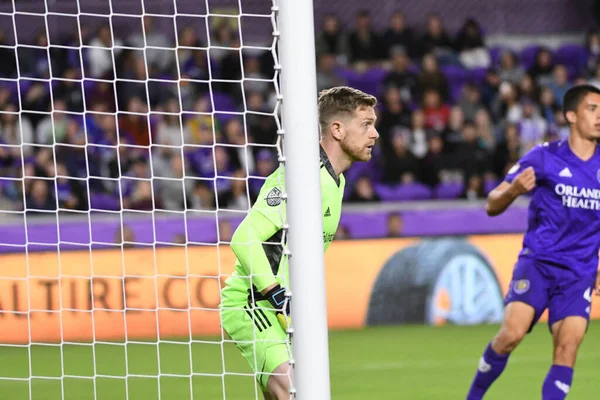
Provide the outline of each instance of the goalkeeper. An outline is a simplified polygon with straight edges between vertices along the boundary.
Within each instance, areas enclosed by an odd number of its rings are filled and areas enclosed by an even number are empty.
[[[282,253],[283,223],[286,211],[282,198],[284,187],[284,170],[282,165],[266,179],[255,204],[232,236],[231,247],[237,258],[234,274],[228,278],[222,291],[222,328],[236,344],[254,371],[266,399],[288,399],[293,381],[293,371],[289,371],[289,354],[286,329],[290,319],[290,303],[284,292],[289,282],[288,264],[283,261]],[[336,232],[340,217],[345,181],[343,174],[355,161],[368,161],[379,134],[375,128],[375,98],[358,90],[347,87],[335,87],[321,92],[318,99],[319,122],[321,135],[320,148],[320,178],[321,182],[324,250],[328,248]]]

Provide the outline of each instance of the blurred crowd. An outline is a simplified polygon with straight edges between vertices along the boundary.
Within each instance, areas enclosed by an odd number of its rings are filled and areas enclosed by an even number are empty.
[[[181,27],[176,40],[155,27],[151,16],[143,19],[145,33],[116,38],[107,24],[92,31],[84,28],[64,37],[60,46],[49,46],[45,32],[35,39],[34,46],[0,47],[0,76],[14,79],[0,81],[0,202],[3,209],[52,210],[58,208],[82,211],[90,209],[177,210],[247,209],[255,200],[263,179],[277,167],[275,103],[273,56],[269,50],[241,49],[237,26],[224,22],[212,29],[209,52],[206,41],[193,26]],[[468,19],[457,32],[448,32],[441,16],[433,14],[411,26],[399,11],[391,16],[388,28],[374,29],[368,10],[357,12],[354,26],[343,28],[335,15],[326,16],[316,35],[318,89],[347,84],[375,94],[379,98],[377,127],[381,136],[372,161],[347,171],[347,202],[358,202],[442,198],[482,198],[520,156],[537,143],[567,136],[569,130],[560,109],[563,94],[573,83],[588,82],[600,86],[600,34],[590,31],[584,44],[569,44],[558,50],[528,45],[519,50],[485,47],[484,30],[475,19]],[[7,43],[0,32],[0,45]]]

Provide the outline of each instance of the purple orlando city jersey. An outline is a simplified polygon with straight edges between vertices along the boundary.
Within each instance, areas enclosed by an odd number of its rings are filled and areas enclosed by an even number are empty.
[[[586,161],[579,158],[572,152],[566,139],[537,146],[532,149],[514,166],[510,169],[505,180],[510,182],[528,167],[533,167],[536,175],[536,186],[533,191],[528,214],[528,227],[523,243],[522,256],[530,255],[539,260],[550,262],[569,270],[578,276],[588,277],[596,273],[598,266],[598,252],[600,240],[600,147],[597,147],[593,157]]]

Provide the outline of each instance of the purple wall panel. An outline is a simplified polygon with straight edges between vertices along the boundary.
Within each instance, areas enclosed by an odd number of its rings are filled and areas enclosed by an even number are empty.
[[[462,209],[413,210],[400,212],[403,222],[403,236],[436,236],[525,232],[527,217],[527,207],[522,205],[514,205],[499,217],[489,218],[481,207]],[[91,230],[94,247],[101,247],[99,243],[114,243],[120,228],[120,222],[116,220],[105,221],[99,216],[91,219],[91,228],[86,218],[78,222],[60,222],[61,249],[65,250],[89,247]],[[150,217],[125,220],[124,224],[134,233],[135,243],[142,245],[151,245],[156,242],[173,243],[177,236],[186,236],[186,226],[183,217],[159,218],[154,219]],[[386,237],[387,211],[366,212],[343,212],[340,225],[346,227],[353,239]],[[28,242],[38,244],[29,246],[30,251],[54,250],[58,240],[56,222],[42,222],[28,216]],[[187,239],[189,243],[217,244],[217,233],[216,218],[212,217],[187,217]],[[24,224],[0,225],[0,252],[15,251],[24,251],[24,247],[17,248],[1,245],[6,244],[22,245],[26,244]],[[233,229],[240,223],[241,217],[229,219],[222,219],[230,222]]]

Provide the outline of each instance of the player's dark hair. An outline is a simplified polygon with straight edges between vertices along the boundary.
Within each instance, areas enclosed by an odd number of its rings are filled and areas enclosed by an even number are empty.
[[[571,111],[576,112],[577,108],[583,100],[588,94],[593,93],[600,95],[600,89],[592,85],[586,84],[583,84],[574,86],[567,90],[563,98],[563,114],[568,122],[567,116],[567,112]]]
[[[356,110],[365,107],[374,107],[377,103],[377,99],[373,96],[353,88],[345,86],[338,86],[320,92],[318,100],[319,124],[322,131],[325,131],[327,126],[334,117],[342,115],[345,116],[352,116]]]

